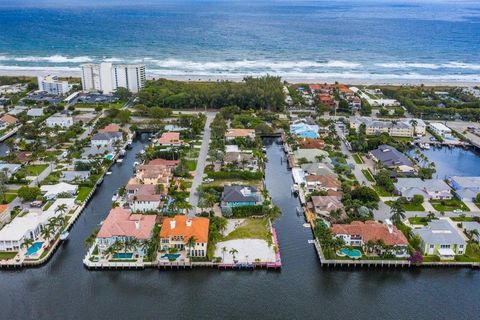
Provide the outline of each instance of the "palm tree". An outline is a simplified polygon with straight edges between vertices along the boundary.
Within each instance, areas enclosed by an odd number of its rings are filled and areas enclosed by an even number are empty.
[[[50,238],[52,235],[52,231],[51,226],[47,225],[41,231],[41,235],[48,243],[50,242]]]
[[[392,203],[391,208],[391,220],[396,224],[401,222],[406,217],[405,215],[404,200],[400,198],[399,198]]]
[[[31,246],[32,244],[33,246],[34,240],[30,238],[28,238],[24,239],[24,240],[20,246],[22,248],[27,248]]]
[[[192,249],[195,245],[197,240],[195,236],[192,236],[188,238],[187,243],[187,247],[189,248],[188,255],[191,256],[191,253]]]
[[[414,119],[412,119],[411,118],[410,123],[413,128],[413,134],[415,137],[416,133],[416,128],[418,124],[418,121]]]
[[[229,252],[233,257],[234,262],[235,260],[235,256],[238,252],[239,251],[234,248],[233,248],[232,249],[231,248]]]
[[[62,214],[64,214],[67,210],[68,208],[66,204],[61,204],[55,209],[55,213],[60,212]]]
[[[224,261],[224,258],[227,251],[227,248],[226,247],[222,247],[221,252],[222,250],[222,261]]]

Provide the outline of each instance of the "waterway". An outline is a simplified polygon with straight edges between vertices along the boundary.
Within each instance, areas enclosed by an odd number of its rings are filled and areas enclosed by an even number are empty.
[[[449,147],[432,147],[428,150],[422,150],[422,153],[426,155],[430,162],[435,162],[436,173],[432,177],[440,179],[445,179],[451,176],[480,176],[480,154],[472,149],[467,149],[456,147],[449,148]],[[413,152],[409,153],[414,156]]]
[[[113,174],[107,177],[71,231],[69,242],[58,250],[50,262],[42,268],[0,272],[0,300],[2,304],[1,319],[174,319],[414,319],[472,319],[478,317],[480,306],[476,301],[480,294],[480,271],[467,269],[375,270],[344,270],[322,269],[312,245],[306,242],[312,238],[311,230],[303,227],[304,219],[296,214],[297,200],[290,195],[292,180],[285,161],[281,162],[282,150],[273,140],[266,140],[267,152],[266,183],[274,202],[282,208],[283,215],[275,222],[282,256],[283,269],[279,272],[261,270],[253,271],[219,271],[215,269],[203,269],[180,271],[159,271],[154,269],[139,271],[88,271],[81,265],[85,253],[84,240],[106,215],[111,205],[111,197],[117,189],[128,181],[136,153],[140,151],[147,141],[136,141],[121,165],[116,164],[112,169]]]

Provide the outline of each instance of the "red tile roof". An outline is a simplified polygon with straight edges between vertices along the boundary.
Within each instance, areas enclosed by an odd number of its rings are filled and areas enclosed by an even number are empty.
[[[170,238],[176,236],[182,236],[185,243],[187,242],[190,237],[194,236],[197,243],[208,243],[209,225],[209,218],[198,217],[188,218],[184,215],[177,215],[173,218],[164,218],[162,226],[160,233],[160,238]]]
[[[118,207],[113,209],[112,209],[103,223],[101,228],[97,236],[99,238],[108,238],[118,236],[132,237],[141,240],[146,240],[150,238],[155,224],[156,216],[154,215],[131,214],[130,210],[129,210]]]
[[[404,234],[398,230],[395,226],[391,226],[391,233],[389,230],[388,226],[384,224],[381,224],[375,221],[368,221],[364,222],[358,221],[354,221],[350,224],[332,224],[331,230],[334,235],[342,234],[355,235],[360,235],[365,243],[369,241],[383,240],[386,245],[407,245],[408,242]]]

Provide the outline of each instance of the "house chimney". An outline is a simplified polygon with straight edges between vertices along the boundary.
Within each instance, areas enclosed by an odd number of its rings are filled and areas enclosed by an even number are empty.
[[[136,230],[139,230],[140,228],[140,223],[137,219],[137,221],[135,221],[135,226]]]
[[[192,220],[191,219],[187,219],[186,221],[186,225],[187,227],[191,227],[192,225]]]
[[[170,227],[171,229],[175,229],[175,224],[176,224],[175,220],[171,220],[170,223]]]

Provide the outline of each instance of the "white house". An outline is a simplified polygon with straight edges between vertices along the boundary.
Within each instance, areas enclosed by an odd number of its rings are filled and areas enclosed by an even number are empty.
[[[73,117],[63,116],[50,116],[46,121],[46,123],[47,127],[52,128],[58,126],[63,128],[67,128],[73,125]]]
[[[452,133],[451,129],[446,126],[442,123],[437,122],[433,122],[429,124],[429,128],[435,133],[443,138],[450,139],[452,138]]]
[[[58,195],[64,193],[69,193],[72,197],[77,193],[78,189],[78,185],[72,185],[64,182],[60,182],[60,183],[53,185],[44,185],[40,187],[42,193],[45,198],[50,200],[53,199],[57,198]]]
[[[423,196],[425,200],[436,199],[444,200],[445,199],[451,199],[452,197],[451,188],[443,180],[437,179],[429,179],[423,180],[419,178],[398,178],[396,183],[394,185],[396,193],[404,197],[408,200],[412,200],[415,195],[419,195]]]
[[[91,139],[92,148],[93,147],[94,147],[98,148],[111,146],[121,139],[122,137],[122,133],[118,132],[101,132],[94,134]]]

